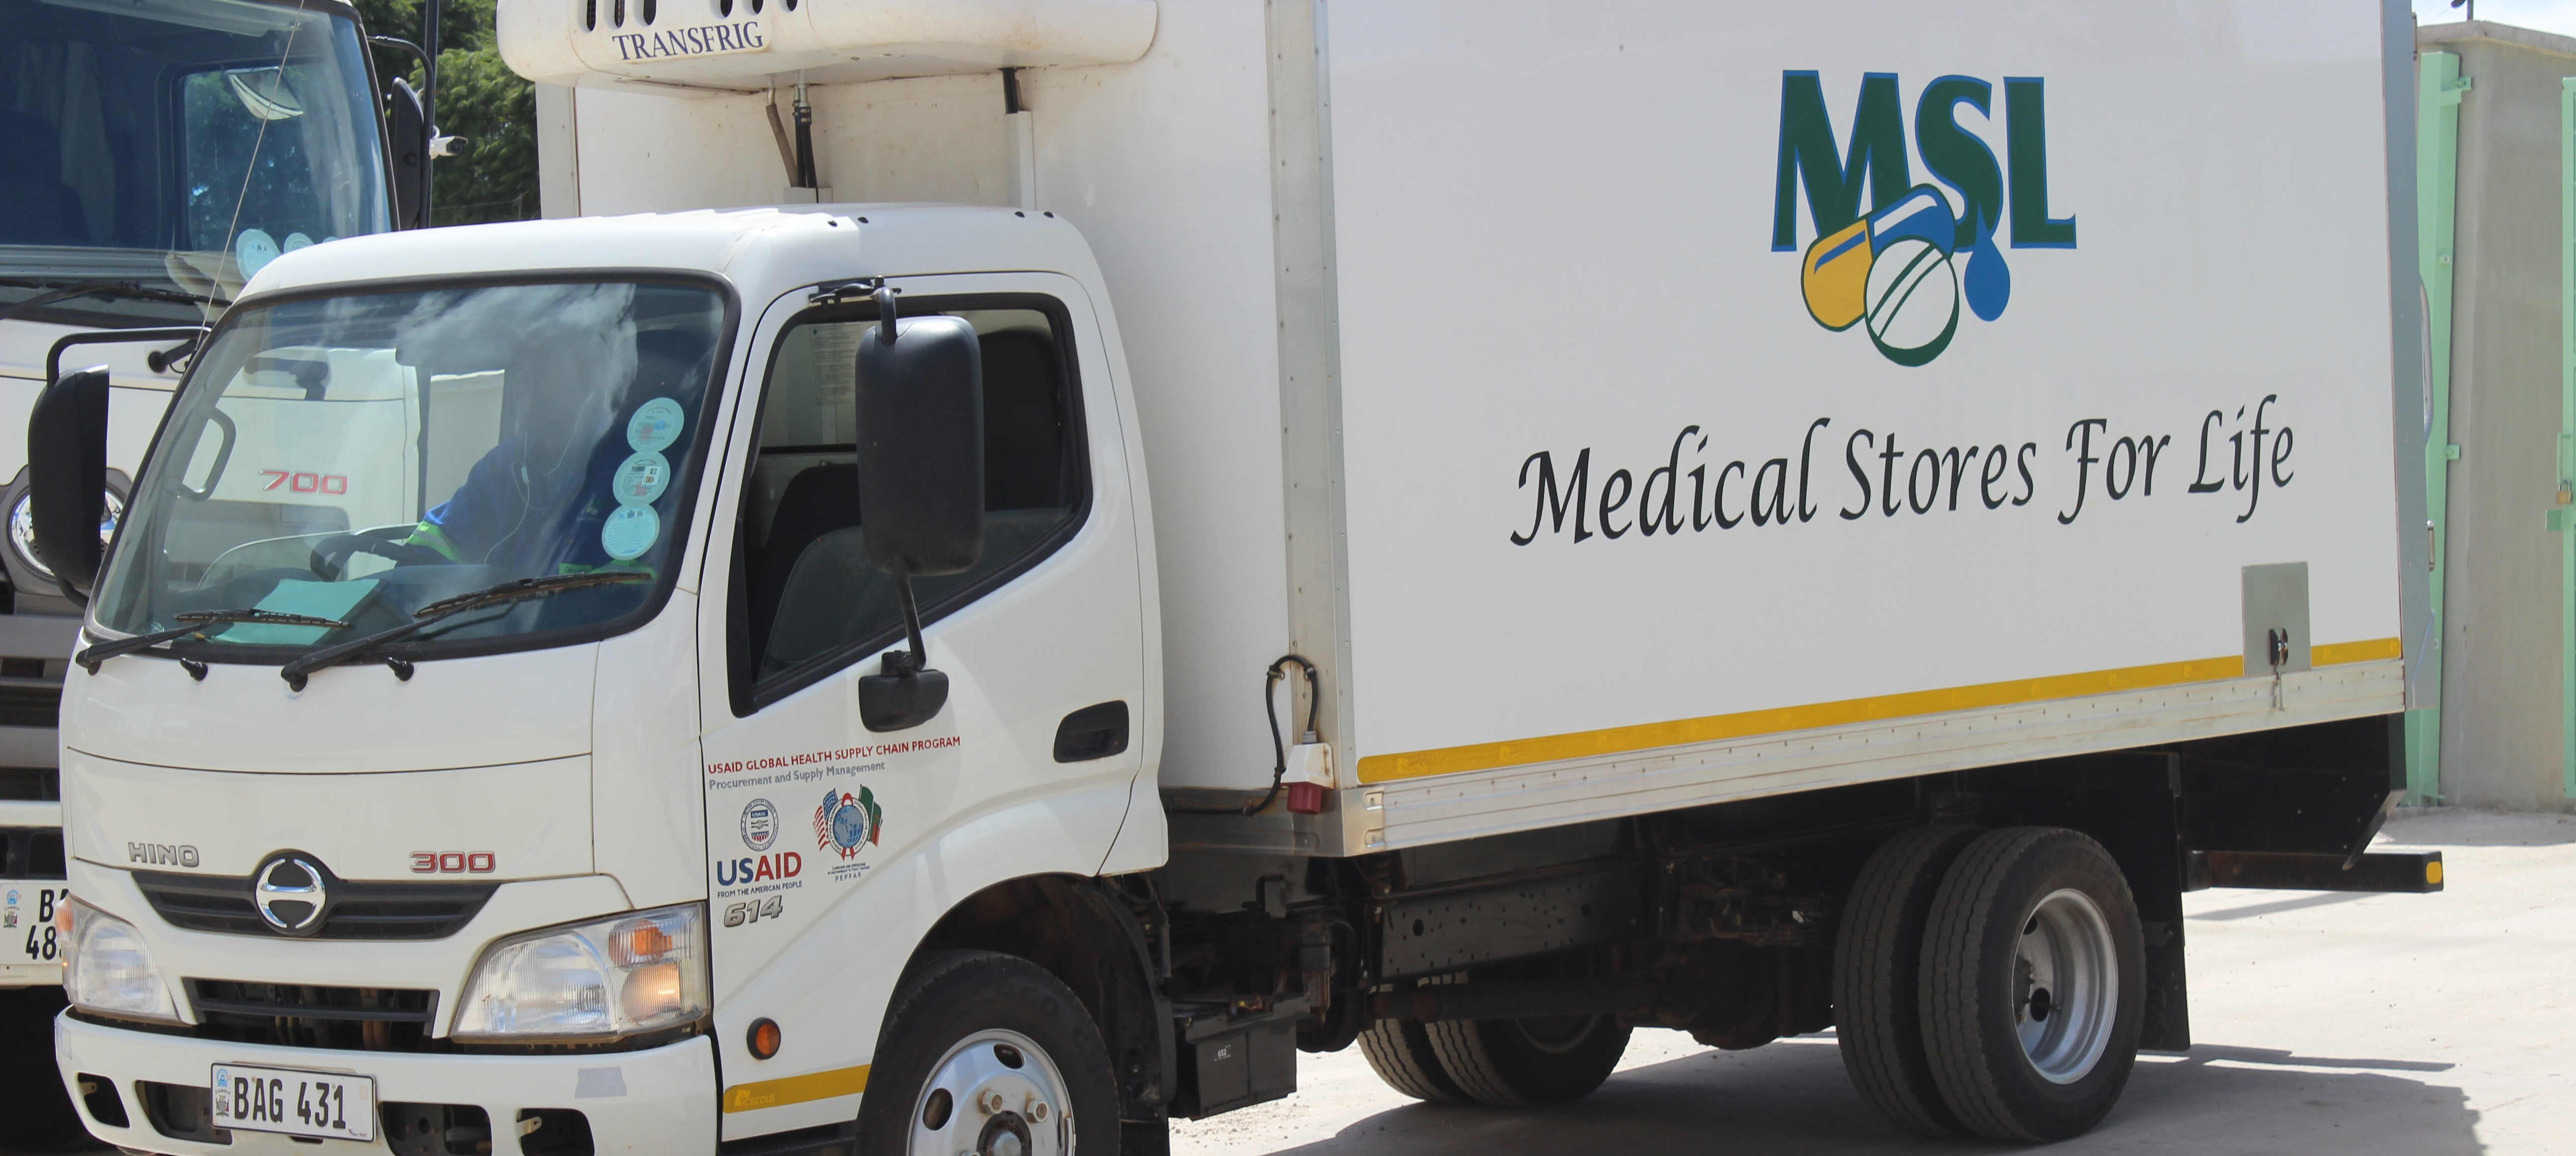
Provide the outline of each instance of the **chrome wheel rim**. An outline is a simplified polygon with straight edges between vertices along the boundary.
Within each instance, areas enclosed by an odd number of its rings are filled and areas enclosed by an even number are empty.
[[[2106,1051],[2115,1014],[2119,979],[2116,951],[2108,920],[2093,899],[2076,889],[2059,889],[2043,897],[2023,920],[2013,968],[2015,1031],[2025,1056],[2041,1076],[2056,1084],[2070,1084],[2091,1073]]]
[[[1028,1037],[1008,1030],[988,1029],[970,1034],[952,1046],[933,1068],[916,1100],[911,1119],[909,1153],[913,1156],[1072,1156],[1074,1145],[1071,1109],[1062,1074],[1049,1056]]]

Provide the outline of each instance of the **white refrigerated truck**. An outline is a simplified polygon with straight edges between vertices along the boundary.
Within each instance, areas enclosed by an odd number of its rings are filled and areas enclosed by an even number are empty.
[[[1161,1151],[1166,1124],[1288,1094],[1297,1051],[1359,1046],[1394,1087],[1423,1098],[1523,1106],[1585,1095],[1642,1026],[1738,1048],[1832,1026],[1863,1096],[1913,1130],[2044,1141],[2086,1130],[2116,1101],[2138,1050],[2189,1046],[2181,893],[2203,885],[2438,890],[2439,857],[2363,852],[2404,778],[2395,732],[2423,619],[2420,384],[2405,7],[2341,3],[2108,6],[2031,21],[2010,3],[1801,5],[824,0],[641,4],[503,0],[501,44],[545,96],[548,206],[588,217],[361,239],[281,257],[255,277],[188,373],[103,560],[91,525],[102,380],[66,374],[39,403],[34,538],[92,607],[63,719],[74,915],[60,1069],[101,1139],[148,1152],[294,1152],[296,1141],[436,1153]],[[275,503],[345,513],[318,530],[216,515]]]

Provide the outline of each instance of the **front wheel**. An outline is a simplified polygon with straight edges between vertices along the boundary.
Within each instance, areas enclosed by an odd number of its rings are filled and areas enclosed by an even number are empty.
[[[901,986],[893,1002],[858,1117],[859,1151],[879,1156],[1070,1156],[1078,1152],[1113,1155],[1118,1149],[1119,1119],[1110,1058],[1097,1028],[1074,993],[1056,977],[1026,960],[991,952],[941,952],[922,961]]]
[[[2132,894],[2119,868],[2099,844],[2076,831],[2018,826],[1990,832],[1968,844],[1942,882],[1927,919],[1919,984],[1925,1049],[1943,1099],[1964,1127],[1994,1139],[2045,1142],[2077,1136],[2094,1126],[2115,1104],[2132,1070],[2144,1017],[2144,941]]]

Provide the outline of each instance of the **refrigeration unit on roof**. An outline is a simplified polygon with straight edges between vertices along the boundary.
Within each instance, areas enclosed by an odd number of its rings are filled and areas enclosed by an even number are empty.
[[[1124,63],[1140,57],[1152,43],[1157,17],[1155,0],[499,0],[497,15],[499,47],[507,65],[531,81],[563,85],[656,87],[671,90],[749,91],[798,80],[825,83],[989,71],[1002,68]]]

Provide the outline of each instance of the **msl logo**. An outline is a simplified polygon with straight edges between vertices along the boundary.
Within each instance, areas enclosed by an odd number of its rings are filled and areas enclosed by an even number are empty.
[[[2012,295],[2012,278],[2001,248],[2073,249],[2077,242],[2076,218],[2050,216],[2044,79],[2008,76],[2002,80],[2003,158],[2000,162],[1985,138],[1961,123],[1967,112],[1990,122],[1996,112],[1994,85],[1978,77],[1942,76],[1925,85],[1914,103],[1910,153],[1899,77],[1889,72],[1863,75],[1847,141],[1838,141],[1817,71],[1788,71],[1783,74],[1772,250],[1800,253],[1797,211],[1802,202],[1813,232],[1800,263],[1800,286],[1806,307],[1818,325],[1835,332],[1860,326],[1880,353],[1900,366],[1924,366],[1939,356],[1957,333],[1962,308],[1984,322],[2001,319]],[[1911,161],[1918,156],[1932,182],[1916,183]]]

